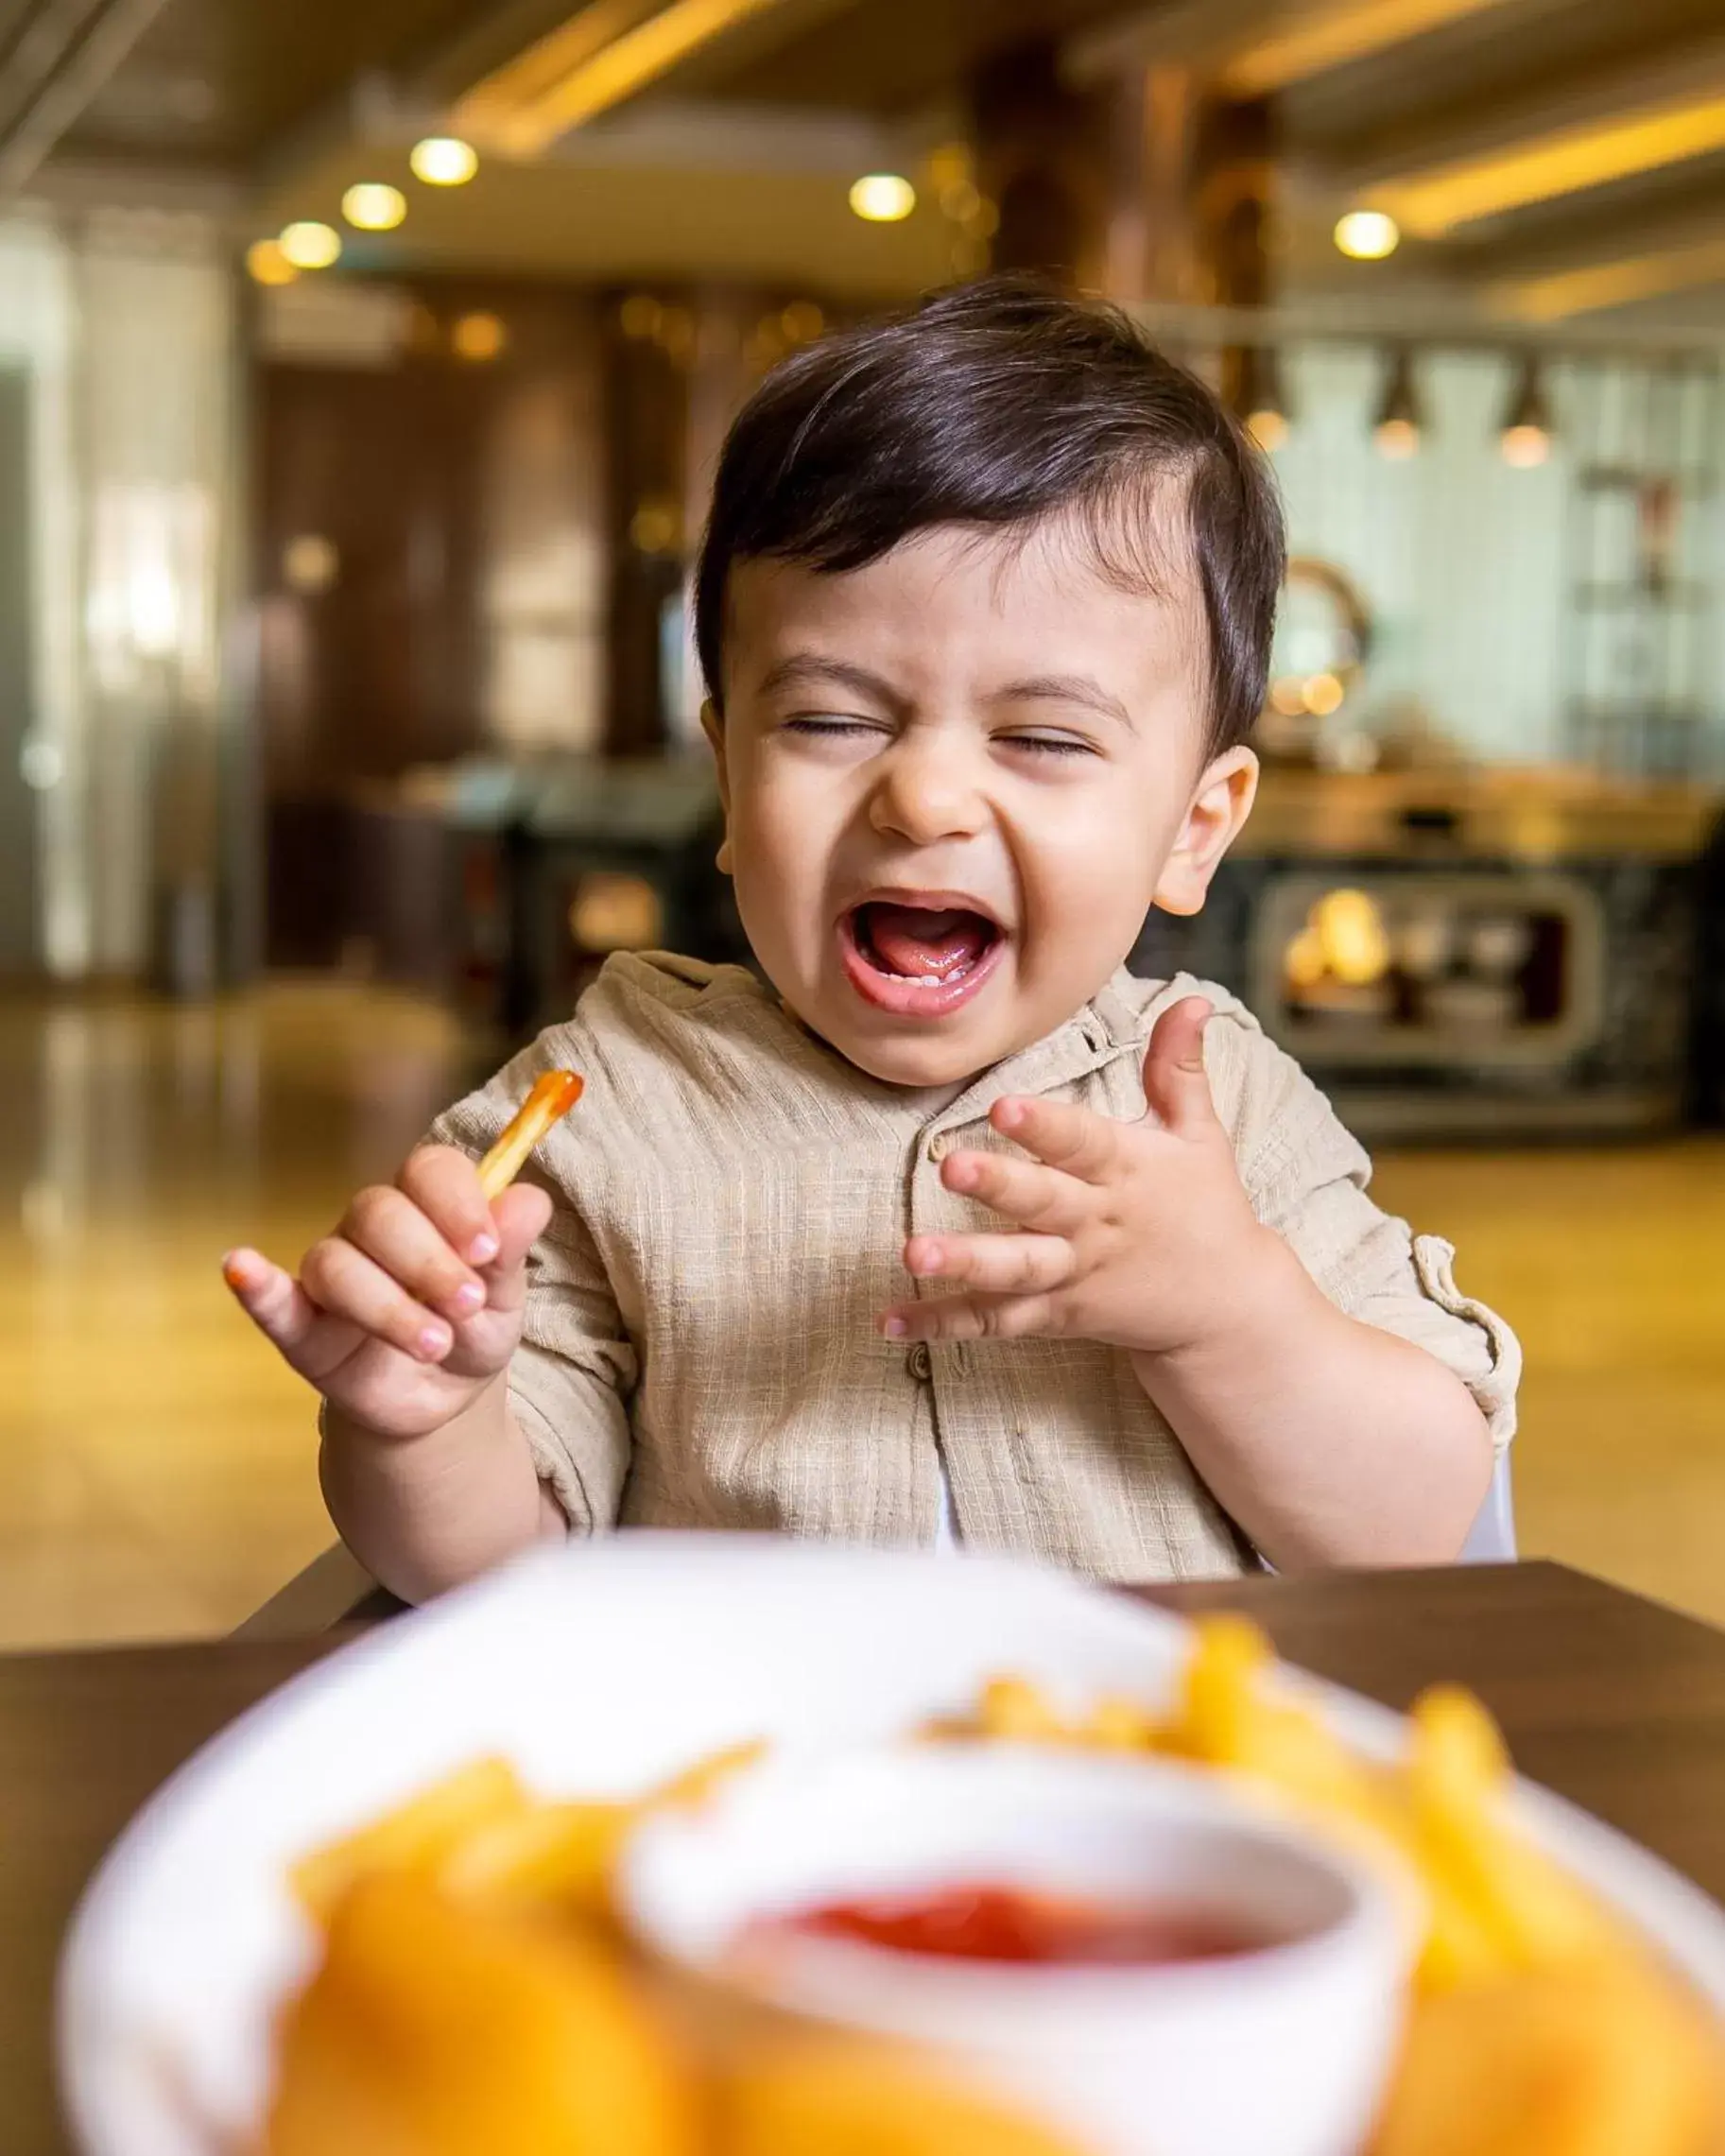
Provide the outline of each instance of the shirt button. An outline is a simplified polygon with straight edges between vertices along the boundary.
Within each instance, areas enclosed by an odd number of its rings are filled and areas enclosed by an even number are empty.
[[[919,1342],[911,1348],[906,1357],[906,1368],[913,1379],[920,1383],[930,1381],[933,1373],[933,1359],[930,1348],[925,1342]]]
[[[943,1161],[951,1148],[949,1139],[943,1134],[938,1134],[929,1141],[927,1147],[927,1156],[931,1162],[938,1164]]]

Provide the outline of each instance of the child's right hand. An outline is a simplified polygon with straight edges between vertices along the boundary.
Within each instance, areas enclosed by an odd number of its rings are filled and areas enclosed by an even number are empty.
[[[252,1250],[234,1250],[223,1262],[223,1275],[241,1305],[294,1370],[349,1422],[390,1440],[425,1436],[460,1415],[506,1370],[522,1332],[527,1252],[549,1223],[553,1204],[545,1192],[528,1184],[514,1184],[488,1205],[474,1162],[454,1147],[427,1147],[410,1156],[393,1186],[373,1186],[357,1194],[334,1233],[318,1242],[302,1260],[298,1280]]]

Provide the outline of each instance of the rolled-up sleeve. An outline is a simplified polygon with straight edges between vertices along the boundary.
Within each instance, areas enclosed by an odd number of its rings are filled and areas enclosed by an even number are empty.
[[[1453,1246],[1433,1235],[1414,1235],[1406,1222],[1384,1213],[1368,1195],[1371,1160],[1303,1070],[1242,1014],[1214,1021],[1207,1048],[1219,1113],[1231,1129],[1241,1174],[1257,1216],[1285,1240],[1330,1300],[1349,1316],[1407,1339],[1435,1356],[1469,1387],[1500,1453],[1514,1435],[1522,1356],[1519,1342],[1501,1318],[1457,1285]]]
[[[562,1124],[543,1142],[520,1179],[540,1183],[555,1201],[552,1221],[530,1255],[522,1340],[509,1365],[509,1398],[542,1481],[551,1490],[575,1534],[595,1534],[615,1525],[631,1456],[629,1401],[638,1377],[637,1365],[599,1252],[576,1203],[583,1150],[572,1127]],[[542,1072],[572,1059],[569,1043],[554,1030],[437,1121],[430,1139],[479,1157],[495,1142]]]

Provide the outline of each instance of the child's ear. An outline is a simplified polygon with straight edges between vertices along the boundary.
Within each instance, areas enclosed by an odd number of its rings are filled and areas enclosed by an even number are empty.
[[[701,703],[700,723],[715,755],[716,774],[722,807],[727,819],[727,831],[716,857],[716,867],[726,875],[733,873],[733,849],[729,833],[730,791],[723,720],[712,699],[708,699]]]
[[[1247,819],[1255,798],[1259,774],[1258,758],[1242,745],[1213,760],[1202,772],[1182,825],[1153,893],[1153,906],[1174,915],[1194,915],[1201,910],[1216,869]]]

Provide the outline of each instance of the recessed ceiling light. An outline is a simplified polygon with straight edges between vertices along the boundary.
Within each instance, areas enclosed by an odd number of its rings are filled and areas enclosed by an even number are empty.
[[[853,184],[849,194],[850,207],[858,217],[871,222],[896,222],[906,218],[916,207],[916,190],[907,179],[898,174],[877,173],[863,176]]]
[[[279,240],[265,237],[255,242],[249,248],[245,258],[248,271],[254,282],[266,287],[283,286],[296,281],[300,272],[285,254]]]
[[[407,207],[405,198],[398,188],[384,182],[359,182],[348,188],[342,198],[342,214],[349,223],[360,231],[386,232],[395,229],[405,220]]]
[[[333,227],[317,220],[302,220],[289,224],[281,233],[279,243],[282,255],[297,270],[315,270],[330,267],[339,259],[342,250],[341,238]]]
[[[455,137],[429,137],[419,142],[410,153],[410,166],[416,177],[425,183],[440,186],[455,186],[466,183],[474,178],[478,166],[477,153],[467,142]]]
[[[1400,231],[1393,217],[1381,211],[1360,209],[1347,213],[1338,219],[1334,229],[1334,240],[1337,250],[1352,260],[1372,261],[1385,259],[1395,251],[1400,242]]]

